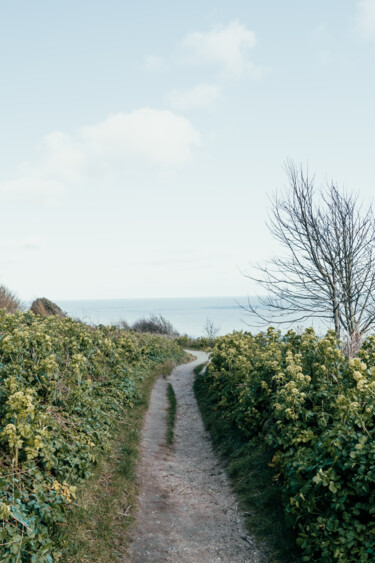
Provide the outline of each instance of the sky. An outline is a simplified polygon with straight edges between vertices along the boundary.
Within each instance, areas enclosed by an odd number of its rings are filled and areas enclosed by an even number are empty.
[[[222,296],[252,295],[258,290],[244,274],[279,251],[266,227],[270,197],[287,183],[283,166],[288,157],[307,166],[321,181],[331,179],[369,201],[374,192],[375,108],[375,0],[268,0],[160,1],[89,0],[0,0],[0,281],[26,301],[43,295],[53,300],[72,299]]]

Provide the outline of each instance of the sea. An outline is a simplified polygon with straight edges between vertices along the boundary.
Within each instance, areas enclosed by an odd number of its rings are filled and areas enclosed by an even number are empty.
[[[124,320],[130,325],[140,318],[148,318],[152,315],[161,315],[169,321],[180,334],[186,334],[193,337],[204,336],[207,320],[217,329],[217,334],[221,335],[229,333],[235,330],[249,330],[257,333],[258,328],[251,324],[251,317],[246,311],[249,301],[248,297],[241,296],[239,297],[210,297],[190,298],[138,299],[84,300],[63,300],[55,302],[70,316],[91,324],[117,324]]]

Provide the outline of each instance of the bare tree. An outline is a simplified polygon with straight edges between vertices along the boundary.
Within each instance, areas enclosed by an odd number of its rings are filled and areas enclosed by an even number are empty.
[[[289,160],[285,167],[289,184],[289,192],[283,197],[275,195],[270,212],[269,230],[284,250],[283,254],[268,261],[265,266],[257,266],[256,275],[246,274],[249,278],[256,281],[268,294],[259,299],[259,306],[249,305],[249,310],[265,323],[292,323],[304,321],[312,317],[319,318],[332,323],[338,336],[347,338],[351,346],[360,342],[363,336],[375,323],[375,221],[372,205],[364,210],[357,197],[339,189],[332,182],[317,191],[314,185],[314,178]]]
[[[204,333],[207,338],[212,339],[216,338],[220,330],[220,328],[219,327],[215,327],[213,321],[211,321],[208,317],[207,319],[204,328]]]

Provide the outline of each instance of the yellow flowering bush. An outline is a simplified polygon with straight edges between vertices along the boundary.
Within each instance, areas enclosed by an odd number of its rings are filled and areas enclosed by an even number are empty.
[[[153,365],[170,358],[180,359],[184,352],[172,341],[154,336],[141,335],[103,326],[93,328],[69,318],[45,317],[35,316],[32,312],[11,314],[0,311],[0,561],[6,563],[18,561],[45,563],[59,560],[62,554],[56,524],[63,523],[78,486],[89,477],[100,454],[107,450],[117,420],[121,418],[124,408],[131,408],[136,394],[137,384],[145,378]]]
[[[348,563],[352,561],[375,561],[375,337],[369,337],[356,358],[350,359],[343,354],[335,334],[331,331],[323,338],[319,339],[311,328],[299,335],[290,330],[284,337],[272,328],[255,336],[248,333],[235,333],[218,339],[204,379],[206,391],[219,419],[251,446],[253,440],[266,442],[273,452],[272,463],[277,481],[283,492],[284,507],[291,525],[295,528],[302,561],[315,561]]]

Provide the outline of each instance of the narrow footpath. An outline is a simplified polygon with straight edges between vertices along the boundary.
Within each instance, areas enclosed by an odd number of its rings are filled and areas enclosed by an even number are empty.
[[[256,549],[253,541],[246,532],[224,470],[212,449],[209,436],[204,429],[193,391],[194,368],[207,360],[207,353],[193,352],[197,358],[194,362],[178,366],[167,379],[160,378],[156,383],[152,392],[149,410],[144,423],[139,470],[140,489],[139,512],[131,533],[132,544],[124,561],[135,563],[162,562],[211,563],[218,562],[227,563],[264,562],[268,560]],[[177,415],[173,447],[168,447],[165,440],[167,399],[166,393],[168,381],[172,384],[177,398]]]

